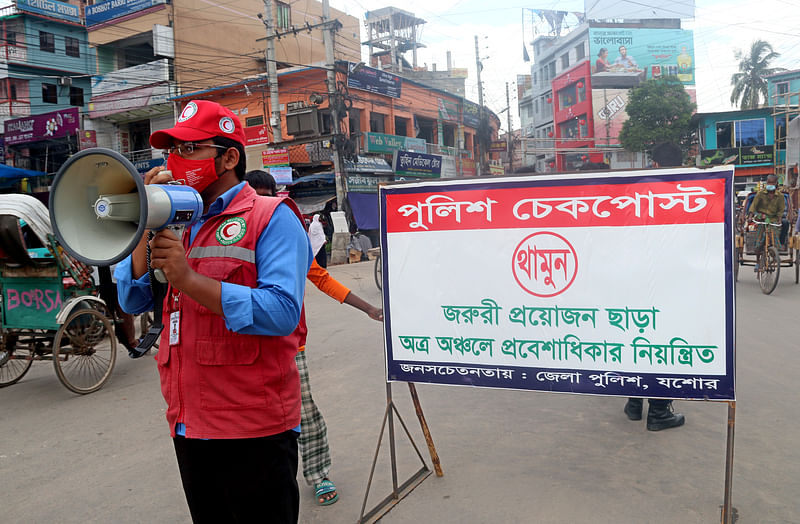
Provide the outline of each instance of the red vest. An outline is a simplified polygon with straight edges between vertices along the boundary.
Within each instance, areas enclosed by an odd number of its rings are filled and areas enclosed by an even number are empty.
[[[168,405],[166,415],[173,437],[176,423],[181,422],[186,426],[186,437],[216,439],[251,438],[277,434],[296,427],[300,422],[300,383],[295,358],[303,329],[297,328],[290,336],[263,336],[238,334],[226,328],[224,319],[184,294],[171,289],[165,301],[163,321],[165,326],[157,357],[163,395]],[[256,244],[278,204],[285,203],[300,217],[294,202],[288,199],[259,197],[249,185],[245,185],[222,213],[207,220],[201,227],[187,253],[187,260],[192,270],[216,280],[257,288]],[[223,223],[235,217],[245,220],[246,230],[242,239],[228,245],[220,243],[218,231],[223,232],[222,240],[226,241],[225,234],[236,232],[238,224],[220,229]],[[180,311],[180,339],[177,345],[169,345],[169,314],[176,310]],[[184,245],[188,245],[189,231],[184,236]]]

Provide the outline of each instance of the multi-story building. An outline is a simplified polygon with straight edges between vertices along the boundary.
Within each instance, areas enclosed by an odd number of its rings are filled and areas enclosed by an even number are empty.
[[[173,125],[175,116],[173,98],[184,93],[197,92],[214,86],[235,83],[247,77],[257,76],[266,70],[265,49],[266,31],[262,3],[243,0],[221,2],[202,0],[106,0],[86,7],[86,24],[91,44],[96,47],[98,57],[89,115],[91,122],[86,126],[97,130],[98,144],[115,149],[129,156],[143,170],[161,161],[159,152],[151,152],[148,139],[152,132]],[[302,65],[323,65],[325,58],[321,26],[323,5],[315,0],[299,0],[294,2],[270,1],[272,26],[281,38],[274,40],[277,69]],[[331,18],[341,23],[335,42],[335,58],[356,61],[360,59],[360,28],[357,19],[331,8]],[[247,117],[251,126],[264,126],[263,114],[260,110],[257,115]]]
[[[68,156],[77,150],[77,131],[80,126],[80,118],[85,112],[91,88],[89,78],[95,67],[94,55],[88,48],[86,31],[82,24],[79,6],[56,1],[40,2],[17,0],[16,4],[0,9],[0,24],[2,24],[3,44],[0,50],[0,120],[4,123],[5,163],[19,167],[45,172],[54,172]]]

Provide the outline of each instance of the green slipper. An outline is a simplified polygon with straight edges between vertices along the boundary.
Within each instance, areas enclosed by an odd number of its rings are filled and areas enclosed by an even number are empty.
[[[319,483],[315,484],[315,494],[317,498],[317,503],[322,506],[333,504],[338,500],[338,494],[336,491],[336,487],[334,483],[328,479],[325,479]],[[321,499],[325,494],[334,493],[333,497],[329,499]]]

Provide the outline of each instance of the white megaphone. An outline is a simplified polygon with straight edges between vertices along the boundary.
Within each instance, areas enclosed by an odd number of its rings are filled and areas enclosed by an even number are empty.
[[[190,187],[179,185],[144,185],[143,178],[132,164],[122,155],[112,150],[101,148],[92,148],[81,151],[69,158],[58,172],[51,187],[49,209],[53,230],[60,245],[73,257],[91,266],[107,266],[120,261],[134,250],[146,230],[160,230],[168,227],[180,229],[197,221],[202,216],[203,204],[200,194]],[[162,282],[163,275],[157,275]]]

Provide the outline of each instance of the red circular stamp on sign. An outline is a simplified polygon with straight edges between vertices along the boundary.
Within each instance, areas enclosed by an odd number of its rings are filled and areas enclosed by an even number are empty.
[[[552,297],[560,294],[570,287],[577,275],[578,259],[575,249],[563,236],[550,232],[537,232],[526,237],[515,249],[512,261],[512,271],[516,281],[526,292],[539,297]]]

